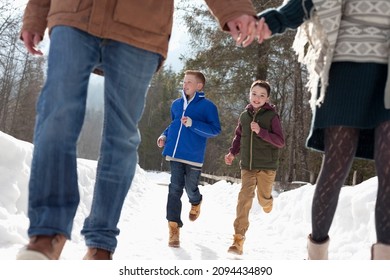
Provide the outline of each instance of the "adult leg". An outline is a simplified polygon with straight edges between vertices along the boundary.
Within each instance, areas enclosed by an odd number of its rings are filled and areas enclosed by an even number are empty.
[[[311,240],[319,243],[327,240],[330,227],[332,223],[338,202],[340,191],[348,174],[353,161],[358,142],[359,130],[354,128],[340,127],[332,127],[325,129],[325,151],[320,174],[317,182],[312,204],[312,229]]]
[[[133,180],[138,160],[137,149],[140,142],[140,137],[138,129],[138,124],[143,112],[148,87],[161,59],[160,55],[119,42],[108,40],[102,40],[100,45],[101,57],[101,67],[104,72],[105,81],[104,102],[104,115],[102,140],[91,211],[85,222],[81,233],[85,236],[86,244],[89,248],[98,248],[111,252],[115,251],[117,244],[116,236],[120,234],[117,226],[121,213],[124,201]]]
[[[390,164],[389,166],[390,158],[390,121],[387,121],[378,126],[375,131],[375,153],[374,153],[376,169],[378,177],[378,187],[375,211],[375,220],[377,240],[378,243],[373,245],[372,252],[372,259],[390,259]]]
[[[52,29],[50,47],[48,59],[47,78],[37,104],[37,114],[34,138],[34,149],[29,186],[29,204],[28,213],[30,221],[28,236],[63,234],[70,239],[74,216],[79,203],[79,197],[77,177],[76,152],[77,140],[84,120],[88,82],[94,64],[99,60],[98,45],[94,37],[71,27],[59,26]]]

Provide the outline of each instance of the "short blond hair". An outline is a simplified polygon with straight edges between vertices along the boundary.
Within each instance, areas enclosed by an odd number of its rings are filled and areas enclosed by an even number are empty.
[[[200,81],[203,85],[204,88],[206,81],[206,79],[204,75],[201,71],[195,70],[187,70],[183,73],[186,75],[194,75],[198,81]]]

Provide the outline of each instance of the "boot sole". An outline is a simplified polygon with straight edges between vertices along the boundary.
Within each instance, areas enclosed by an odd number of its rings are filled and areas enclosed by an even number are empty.
[[[237,248],[229,248],[228,251],[228,253],[230,253],[238,255],[242,255],[244,253],[241,251],[237,250]]]
[[[27,250],[21,250],[16,257],[17,260],[50,260],[47,256],[42,253],[38,252],[39,251]]]
[[[175,248],[179,248],[180,246],[180,244],[168,244],[169,247]]]

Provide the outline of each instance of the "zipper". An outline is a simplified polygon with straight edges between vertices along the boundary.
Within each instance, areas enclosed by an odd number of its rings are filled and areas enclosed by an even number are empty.
[[[250,145],[250,153],[249,157],[250,155],[249,162],[249,169],[252,170],[253,158],[253,139],[255,132],[251,130]],[[258,113],[261,109],[261,107],[253,116],[252,121],[254,122]]]
[[[182,91],[183,101],[183,110],[181,118],[184,117],[185,112],[189,104],[192,100],[192,98],[189,103],[188,100],[186,98],[184,91]],[[181,132],[183,125],[180,120],[180,127],[178,133],[177,139],[175,145],[172,156],[174,159],[176,152],[177,148],[181,133]]]

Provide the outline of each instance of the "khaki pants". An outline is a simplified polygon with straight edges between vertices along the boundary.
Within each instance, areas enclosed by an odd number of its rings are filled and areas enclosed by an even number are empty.
[[[236,218],[234,222],[234,228],[236,234],[240,234],[244,236],[249,226],[249,212],[252,206],[253,199],[255,195],[255,190],[256,190],[258,202],[264,208],[272,207],[273,201],[272,193],[272,189],[276,174],[276,171],[272,170],[241,170],[241,174],[242,186],[238,196],[238,200],[236,210]]]

